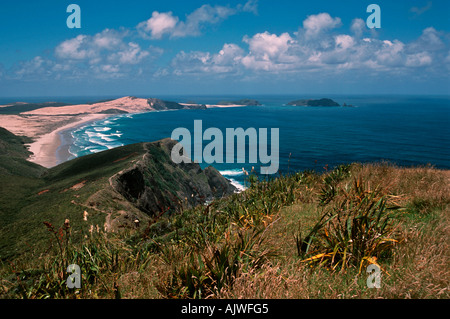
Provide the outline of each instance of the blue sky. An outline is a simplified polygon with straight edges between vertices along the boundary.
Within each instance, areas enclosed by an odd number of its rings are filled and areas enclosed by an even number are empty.
[[[432,0],[388,1],[383,0],[303,1],[236,0],[212,1],[115,1],[59,0],[31,1],[2,1],[0,13],[0,97],[18,96],[153,95],[184,94],[317,94],[322,93],[347,94],[448,94],[450,86],[450,2],[446,0]],[[381,9],[381,29],[371,29],[366,26],[367,5],[377,3]],[[68,29],[66,8],[73,2],[81,7],[81,29]]]

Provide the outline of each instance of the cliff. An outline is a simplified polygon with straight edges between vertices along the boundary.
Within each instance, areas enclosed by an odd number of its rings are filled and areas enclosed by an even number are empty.
[[[233,193],[236,189],[217,170],[210,166],[203,170],[197,163],[187,163],[175,164],[170,158],[170,151],[177,142],[170,139],[166,139],[156,142],[142,144],[145,152],[142,158],[132,166],[111,177],[111,186],[139,209],[149,215],[153,216],[168,211],[177,211],[183,208],[193,207]]]

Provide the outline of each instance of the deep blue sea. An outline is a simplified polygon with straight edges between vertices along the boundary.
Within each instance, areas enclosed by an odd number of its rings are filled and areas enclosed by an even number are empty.
[[[73,144],[70,148],[73,157],[80,156],[132,143],[154,141],[171,136],[173,130],[180,127],[187,128],[191,133],[194,144],[194,120],[202,120],[203,132],[208,128],[214,127],[222,130],[225,144],[225,128],[267,128],[269,132],[267,151],[270,155],[270,128],[279,128],[279,173],[289,173],[306,169],[323,170],[326,165],[329,169],[343,163],[388,161],[402,166],[423,165],[430,164],[438,168],[450,169],[450,97],[386,96],[327,96],[342,104],[350,104],[356,107],[304,107],[286,106],[287,102],[300,98],[296,96],[283,96],[251,96],[264,105],[230,108],[213,108],[205,110],[181,110],[119,115],[87,125],[72,132]],[[248,154],[244,163],[212,163],[222,174],[237,184],[244,185],[245,177],[242,168],[259,171],[260,164],[248,163]],[[197,103],[214,104],[222,100],[230,100],[243,98],[228,96],[170,96],[161,98],[182,103],[192,101]],[[204,140],[201,145],[205,147],[210,141]],[[202,163],[203,168],[210,164]]]

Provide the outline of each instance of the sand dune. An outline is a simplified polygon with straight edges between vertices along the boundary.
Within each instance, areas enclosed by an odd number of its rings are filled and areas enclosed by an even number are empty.
[[[114,100],[89,104],[72,105],[55,107],[45,107],[15,115],[0,115],[0,125],[15,134],[29,137],[34,140],[29,146],[29,150],[34,154],[30,156],[29,160],[45,167],[52,167],[58,164],[57,150],[61,146],[60,133],[82,125],[86,123],[104,118],[119,113],[135,113],[153,111],[154,109],[149,104],[147,99],[137,98],[128,96]]]
[[[26,112],[20,113],[26,115],[69,115],[92,114],[111,112],[112,110],[130,113],[145,112],[154,110],[148,103],[147,99],[132,97],[128,96],[110,101],[102,102],[91,104],[84,104],[55,107],[46,107]]]
[[[118,113],[137,113],[154,111],[162,108],[158,105],[155,105],[157,99],[147,99],[128,96],[118,99],[90,104],[86,104],[44,107],[14,115],[0,115],[0,125],[15,134],[29,137],[34,140],[29,146],[29,150],[34,154],[28,159],[45,167],[52,167],[60,163],[56,152],[61,153],[61,141],[60,134],[65,131],[70,130],[89,122],[112,116]],[[206,108],[225,107],[240,107],[245,105],[217,105],[207,104]],[[185,104],[179,103],[187,107],[192,106],[199,106],[194,104]]]

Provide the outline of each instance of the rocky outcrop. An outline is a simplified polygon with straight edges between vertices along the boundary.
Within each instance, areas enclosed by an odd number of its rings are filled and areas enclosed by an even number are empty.
[[[167,212],[173,212],[198,205],[207,203],[215,198],[220,198],[234,193],[237,189],[214,168],[210,166],[202,170],[198,163],[186,163],[176,164],[170,159],[171,150],[177,142],[168,138],[160,141],[143,144],[146,152],[142,159],[129,168],[117,173],[110,181],[114,189],[140,210],[150,216],[154,216]]]
[[[198,105],[194,104],[190,105],[183,105],[175,102],[167,101],[162,100],[154,98],[150,98],[147,100],[149,105],[152,109],[160,111],[165,110],[169,110],[190,109],[206,109],[206,106],[202,105]]]

